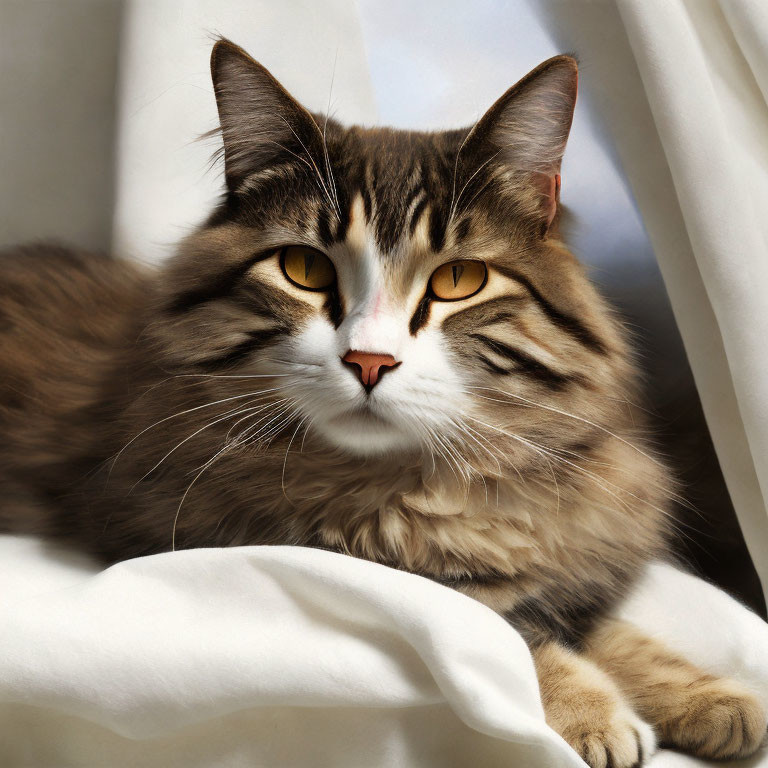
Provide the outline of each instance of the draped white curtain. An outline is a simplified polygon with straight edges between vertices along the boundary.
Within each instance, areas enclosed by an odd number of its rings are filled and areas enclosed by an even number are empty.
[[[656,221],[663,222],[669,214],[648,189],[643,189],[642,211],[653,240],[673,305],[691,300],[683,297],[696,283],[701,327],[689,332],[697,317],[687,318],[681,328],[720,460],[748,545],[764,588],[768,590],[768,105],[768,4],[760,0],[633,0],[620,0],[619,7],[636,60],[673,182],[691,258],[667,235],[654,231]],[[714,316],[709,338],[702,338],[701,326],[711,325]]]
[[[609,127],[657,257],[688,356],[721,465],[744,535],[765,591],[768,586],[768,218],[768,3],[760,0],[609,0],[579,3],[545,2],[540,6],[545,23],[562,43],[584,51],[594,65],[590,75],[599,112]]]

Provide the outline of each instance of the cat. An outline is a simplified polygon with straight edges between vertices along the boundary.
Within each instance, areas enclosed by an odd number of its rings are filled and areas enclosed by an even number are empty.
[[[593,768],[639,766],[659,741],[700,756],[723,759],[750,755],[766,732],[766,713],[756,697],[739,683],[704,672],[611,612],[651,558],[664,558],[675,526],[668,512],[675,485],[644,437],[635,370],[622,327],[558,236],[560,168],[576,100],[578,68],[573,57],[557,56],[540,65],[506,92],[472,128],[431,133],[351,127],[306,111],[255,59],[223,39],[212,49],[211,68],[220,120],[226,191],[215,211],[159,270],[46,244],[11,249],[0,256],[0,516],[3,529],[33,531],[68,541],[108,563],[175,549],[210,546],[285,544],[325,548],[420,574],[471,596],[504,616],[527,639],[535,662],[547,720]]]

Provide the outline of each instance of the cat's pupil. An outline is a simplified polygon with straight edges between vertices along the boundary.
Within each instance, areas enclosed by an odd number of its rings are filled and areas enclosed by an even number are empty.
[[[455,288],[460,280],[464,269],[464,265],[453,265],[452,268],[453,282]]]
[[[315,260],[315,254],[310,252],[305,252],[304,257],[305,280],[308,280],[313,264]]]

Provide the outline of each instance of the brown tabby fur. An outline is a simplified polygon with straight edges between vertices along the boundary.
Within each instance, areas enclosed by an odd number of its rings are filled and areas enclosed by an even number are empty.
[[[68,539],[108,562],[180,548],[261,544],[291,544],[331,549],[412,571],[452,586],[494,608],[524,634],[533,649],[549,721],[594,768],[637,766],[654,743],[645,719],[665,742],[708,757],[742,756],[757,749],[767,717],[753,696],[731,681],[714,679],[607,615],[650,558],[665,556],[671,481],[644,443],[640,413],[632,404],[636,376],[620,327],[548,222],[545,184],[559,168],[575,99],[576,62],[566,56],[549,60],[501,98],[473,129],[433,134],[344,127],[302,109],[265,70],[230,43],[220,42],[211,60],[224,140],[227,195],[207,223],[182,244],[177,255],[156,273],[117,260],[41,245],[0,254],[0,525]],[[410,315],[406,332],[413,338],[439,328],[465,387],[453,431],[426,437],[421,448],[360,456],[330,442],[301,409],[321,363],[290,360],[290,340],[317,317],[341,334],[355,312],[354,297],[342,288],[373,239],[388,288]],[[467,301],[440,303],[412,287],[439,265],[468,254],[488,262],[493,273],[486,289]],[[325,294],[302,292],[280,277],[275,252],[296,241],[329,253],[337,267],[340,282]],[[451,406],[427,398],[434,382],[425,381],[424,414]]]

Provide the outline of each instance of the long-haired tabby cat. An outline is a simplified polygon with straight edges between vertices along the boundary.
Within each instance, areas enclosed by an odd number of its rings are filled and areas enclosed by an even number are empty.
[[[559,170],[576,98],[577,64],[566,55],[549,59],[504,94],[472,129],[428,133],[345,127],[302,108],[264,68],[227,40],[213,48],[212,71],[221,124],[227,192],[220,205],[159,272],[50,246],[15,249],[0,258],[0,493],[4,528],[34,530],[67,539],[108,561],[189,547],[287,543],[326,548],[421,574],[475,597],[503,615],[530,642],[548,720],[593,768],[638,766],[657,741],[715,759],[749,755],[759,746],[767,718],[757,699],[739,684],[709,675],[626,623],[611,618],[611,610],[649,559],[665,555],[670,480],[641,439],[633,398],[635,374],[620,327],[557,235]]]

